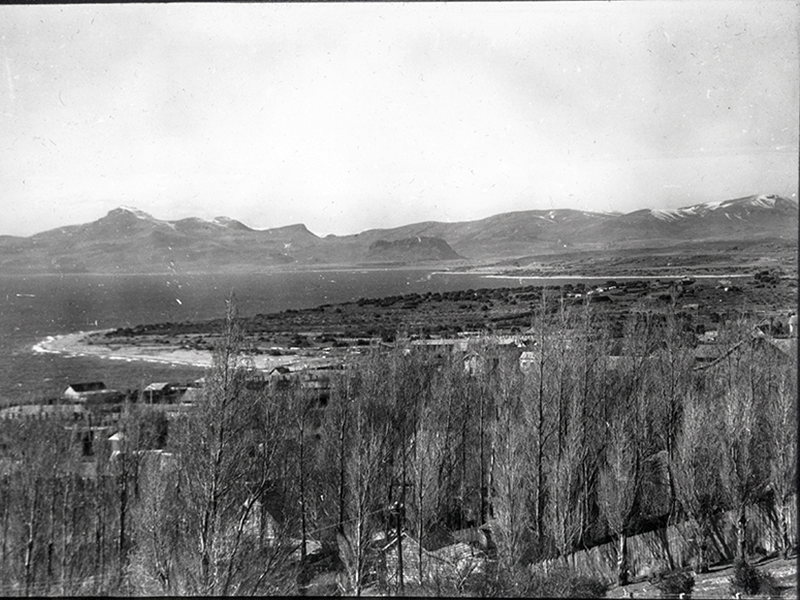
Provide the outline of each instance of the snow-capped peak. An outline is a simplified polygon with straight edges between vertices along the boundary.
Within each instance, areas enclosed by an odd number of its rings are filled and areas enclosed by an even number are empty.
[[[137,208],[124,205],[121,205],[118,210],[130,213],[138,218],[146,220],[155,220],[153,216]]]
[[[755,206],[766,208],[774,208],[776,201],[776,197],[773,195],[761,195],[756,198],[749,203]]]
[[[709,201],[704,203],[675,209],[651,209],[650,212],[653,216],[663,221],[674,221],[685,217],[705,214],[720,209],[729,209],[737,207],[753,207],[769,209],[775,208],[778,197],[774,195],[759,195],[759,196],[735,199]]]
[[[778,197],[775,195],[766,195],[762,194],[757,196],[738,199],[718,201],[708,202],[702,205],[709,210],[714,210],[720,208],[728,208],[736,206],[751,206],[770,209],[775,207]]]
[[[174,230],[175,228],[174,224],[167,221],[162,221],[154,217],[148,213],[137,208],[123,205],[116,209],[109,212],[109,215],[116,215],[127,214],[132,216],[141,221],[146,221],[158,227],[167,227]]]

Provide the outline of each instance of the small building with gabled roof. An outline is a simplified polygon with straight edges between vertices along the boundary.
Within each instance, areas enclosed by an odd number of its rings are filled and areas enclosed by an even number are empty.
[[[74,399],[79,399],[85,395],[85,394],[108,390],[106,386],[102,381],[97,381],[95,382],[77,383],[71,384],[67,387],[63,394],[64,397]]]
[[[70,384],[63,393],[61,397],[70,402],[74,402],[86,404],[99,404],[120,402],[124,400],[125,394],[113,389],[108,389],[102,381]]]
[[[453,544],[431,551],[424,549],[416,539],[403,532],[402,552],[403,566],[403,578],[406,583],[422,585],[432,582],[462,581],[471,574],[477,574],[484,571],[487,561],[486,553],[467,543],[459,541]],[[381,550],[385,561],[386,584],[394,588],[399,582],[399,548],[397,536],[393,535],[391,541]]]
[[[142,391],[142,400],[147,403],[166,402],[174,401],[186,392],[189,386],[170,382],[154,382],[146,386]]]

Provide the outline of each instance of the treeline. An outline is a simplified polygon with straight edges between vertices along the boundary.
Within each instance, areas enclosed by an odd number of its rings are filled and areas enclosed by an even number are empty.
[[[632,312],[618,338],[587,308],[535,312],[531,320],[537,338],[520,365],[519,353],[478,342],[467,356],[422,350],[373,352],[334,378],[328,395],[303,385],[256,387],[244,349],[244,335],[231,309],[200,405],[168,423],[153,407],[130,405],[121,420],[115,441],[98,438],[87,477],[87,459],[67,426],[45,422],[4,424],[0,489],[0,592],[6,594],[294,594],[317,575],[328,584],[316,591],[354,595],[384,587],[388,574],[382,551],[401,528],[424,546],[442,532],[485,526],[493,542],[487,567],[434,592],[521,595],[530,592],[529,564],[546,558],[565,557],[576,550],[613,539],[618,547],[618,584],[628,581],[627,536],[668,522],[687,521],[695,526],[695,569],[707,569],[710,551],[734,559],[716,529],[716,519],[725,509],[739,511],[736,555],[746,559],[747,507],[760,502],[773,508],[783,552],[789,552],[788,503],[796,488],[797,430],[796,357],[779,352],[742,319],[719,330],[718,341],[730,351],[710,366],[696,367],[693,335],[672,312]]]

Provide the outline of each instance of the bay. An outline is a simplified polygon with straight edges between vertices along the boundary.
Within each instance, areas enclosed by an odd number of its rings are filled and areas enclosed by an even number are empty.
[[[240,314],[244,316],[354,301],[362,297],[380,297],[399,294],[563,283],[568,280],[495,279],[476,274],[439,273],[429,269],[365,269],[340,271],[327,270],[256,274],[85,275],[0,276],[0,405],[30,402],[60,395],[70,383],[99,380],[116,389],[140,388],[153,381],[190,381],[203,375],[201,369],[140,362],[128,362],[86,357],[74,357],[34,352],[31,348],[46,337],[75,332],[161,322],[173,322],[218,318],[224,315],[226,298],[234,292]]]

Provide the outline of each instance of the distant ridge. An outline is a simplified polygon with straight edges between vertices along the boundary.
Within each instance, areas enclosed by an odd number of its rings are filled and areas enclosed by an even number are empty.
[[[478,220],[452,223],[421,222],[388,229],[373,229],[350,235],[318,237],[302,224],[259,230],[224,216],[208,220],[193,217],[172,221],[160,220],[136,208],[122,206],[91,223],[61,227],[26,237],[0,236],[0,273],[89,272],[141,272],[253,270],[294,265],[354,265],[372,263],[412,264],[434,261],[479,261],[578,250],[667,246],[684,242],[747,240],[796,240],[798,231],[798,202],[774,195],[754,195],[741,198],[697,204],[676,209],[644,209],[625,214],[591,212],[569,209],[515,211]]]

